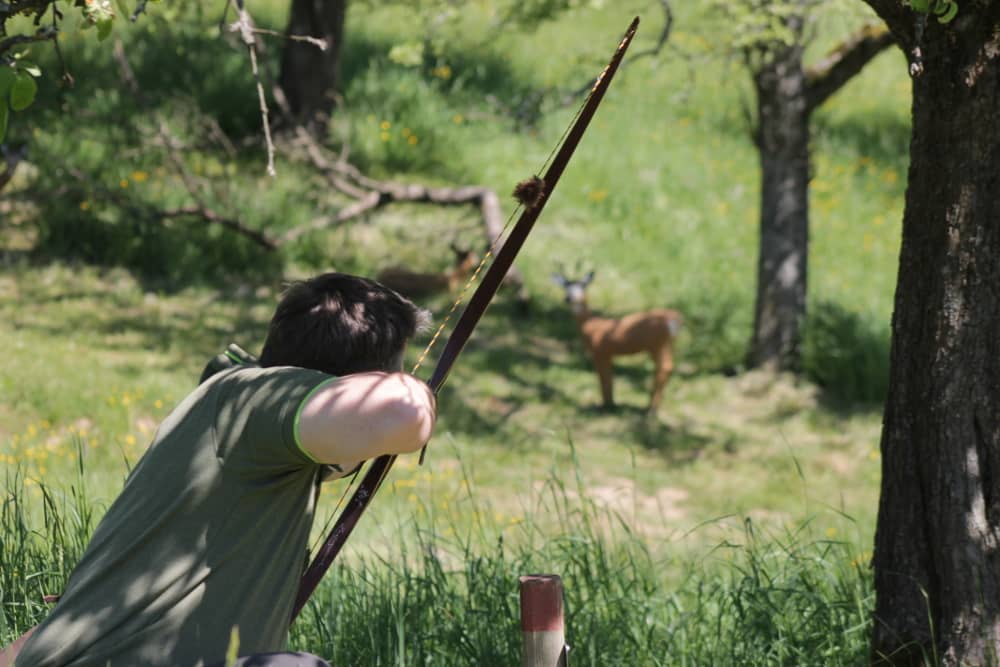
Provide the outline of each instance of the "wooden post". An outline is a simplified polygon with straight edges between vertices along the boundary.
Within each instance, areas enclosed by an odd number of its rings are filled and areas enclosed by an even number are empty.
[[[521,624],[523,638],[522,667],[566,667],[568,648],[565,643],[562,582],[558,575],[526,575],[519,578],[520,590]]]

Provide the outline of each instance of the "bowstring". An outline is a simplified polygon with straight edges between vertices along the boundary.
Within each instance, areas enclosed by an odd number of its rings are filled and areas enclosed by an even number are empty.
[[[520,201],[507,218],[500,232],[491,242],[475,270],[465,283],[444,318],[410,370],[410,375],[415,375],[422,365],[446,328],[457,309],[464,302],[466,295],[475,283],[486,264],[495,254],[496,249],[523,207]],[[535,173],[543,173],[563,143],[582,112],[597,86],[607,71],[606,67],[597,78],[588,95],[579,106],[548,155]],[[328,517],[321,532],[310,548],[310,554],[315,555],[319,541],[324,539],[364,466],[358,467],[352,475],[332,512]]]
[[[410,373],[415,374],[435,345],[457,309],[463,302],[467,293],[476,280],[489,259],[494,256],[496,248],[507,232],[524,205],[519,203],[508,217],[501,231],[491,243],[475,270],[465,284],[443,320],[411,369]],[[562,134],[540,167],[535,173],[543,173],[562,144],[582,112],[593,92],[593,87],[591,92],[578,108],[573,117],[566,126]],[[604,75],[604,71],[596,80],[599,81]]]

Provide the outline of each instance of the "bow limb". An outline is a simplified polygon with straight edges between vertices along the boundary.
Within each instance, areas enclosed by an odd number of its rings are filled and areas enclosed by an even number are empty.
[[[532,203],[526,204],[522,213],[469,301],[445,346],[428,384],[436,396],[476,326],[488,306],[550,196],[603,97],[636,31],[639,21],[637,16],[631,23],[611,60],[596,81],[590,94],[542,179],[542,189]],[[374,460],[358,488],[341,513],[329,535],[302,578],[292,614],[294,620],[339,552],[396,459],[396,455],[384,455]]]

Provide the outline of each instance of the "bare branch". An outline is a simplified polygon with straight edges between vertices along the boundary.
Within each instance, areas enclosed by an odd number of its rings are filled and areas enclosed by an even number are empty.
[[[0,144],[0,152],[4,159],[4,169],[0,174],[0,192],[4,189],[11,180],[18,165],[27,156],[27,146],[25,145],[11,151],[5,144]]]
[[[304,146],[306,156],[337,190],[353,198],[354,202],[343,208],[333,216],[321,217],[306,225],[291,229],[278,239],[278,244],[285,244],[310,233],[338,225],[393,203],[429,203],[439,205],[477,205],[491,247],[495,247],[500,241],[505,226],[499,198],[493,190],[483,186],[436,187],[375,180],[367,176],[343,158],[331,160],[326,157],[323,148],[305,128],[299,125],[297,129],[297,142]],[[524,304],[529,298],[523,279],[516,267],[511,267],[503,282],[516,289],[518,302]]]
[[[636,52],[621,63],[620,69],[641,58],[655,56],[659,54],[667,43],[672,29],[674,18],[670,4],[670,0],[658,0],[664,14],[664,23],[655,45],[647,49]],[[560,105],[567,106],[592,89],[599,78],[595,77],[590,80],[584,85],[564,95]]]
[[[807,82],[806,97],[808,112],[817,108],[859,72],[872,59],[895,42],[893,35],[883,27],[872,24],[863,28],[820,61],[806,70]]]
[[[495,243],[503,228],[503,220],[498,199],[493,191],[483,186],[462,186],[450,188],[434,188],[416,184],[407,184],[377,180],[366,176],[354,166],[344,161],[331,161],[325,157],[324,150],[304,127],[298,126],[298,141],[306,148],[306,154],[315,167],[326,176],[333,187],[357,200],[334,216],[320,219],[306,226],[290,230],[281,237],[282,243],[295,239],[306,233],[344,222],[386,205],[403,202],[453,205],[478,204],[491,241]]]
[[[275,151],[270,129],[268,108],[259,70],[257,60],[256,41],[254,35],[254,27],[249,14],[245,9],[243,0],[236,0],[238,15],[238,20],[229,28],[233,31],[239,32],[241,39],[247,47],[250,58],[252,71],[256,84],[268,157],[267,166],[267,172],[269,176],[275,177],[274,157]]]
[[[201,205],[193,205],[170,209],[160,209],[151,205],[133,200],[119,192],[95,182],[74,166],[65,165],[66,171],[84,188],[83,192],[99,193],[103,198],[113,202],[139,219],[151,221],[182,217],[192,217],[223,226],[251,240],[261,247],[271,251],[277,250],[279,244],[258,230],[249,227],[237,220],[220,215],[211,209]]]
[[[899,0],[862,0],[872,8],[885,23],[896,38],[896,40],[907,53],[915,46],[916,38],[916,17],[920,14],[913,11],[904,3]]]
[[[218,224],[254,241],[259,245],[269,250],[277,250],[279,243],[273,240],[258,230],[248,227],[238,220],[223,216],[208,208],[198,205],[162,210],[153,210],[155,214],[162,218],[191,217],[197,217],[209,222]]]
[[[136,22],[140,16],[146,12],[147,0],[139,0],[135,9],[129,18],[132,23]]]
[[[292,35],[268,29],[253,28],[254,34],[258,34],[278,37],[284,39],[303,42],[311,44],[315,46],[322,51],[326,51],[330,46],[326,40],[306,35]]]
[[[131,93],[142,102],[142,92],[134,73],[127,59],[121,39],[116,39],[113,45],[113,55],[119,66],[123,80]]]
[[[3,40],[0,40],[0,56],[16,46],[22,44],[33,43],[41,41],[54,40],[58,34],[58,30],[50,26],[44,26],[31,35],[14,35]]]
[[[68,66],[64,57],[60,46],[58,37],[52,39],[52,43],[62,70],[62,81],[69,87],[73,87],[75,82],[73,77],[69,71]],[[53,7],[52,29],[58,33],[58,21],[62,15]]]

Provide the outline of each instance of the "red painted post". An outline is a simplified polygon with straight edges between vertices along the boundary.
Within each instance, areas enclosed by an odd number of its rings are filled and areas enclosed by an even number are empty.
[[[522,667],[566,667],[569,647],[565,643],[562,582],[558,575],[526,575],[519,578],[520,590],[521,624],[523,638]]]

